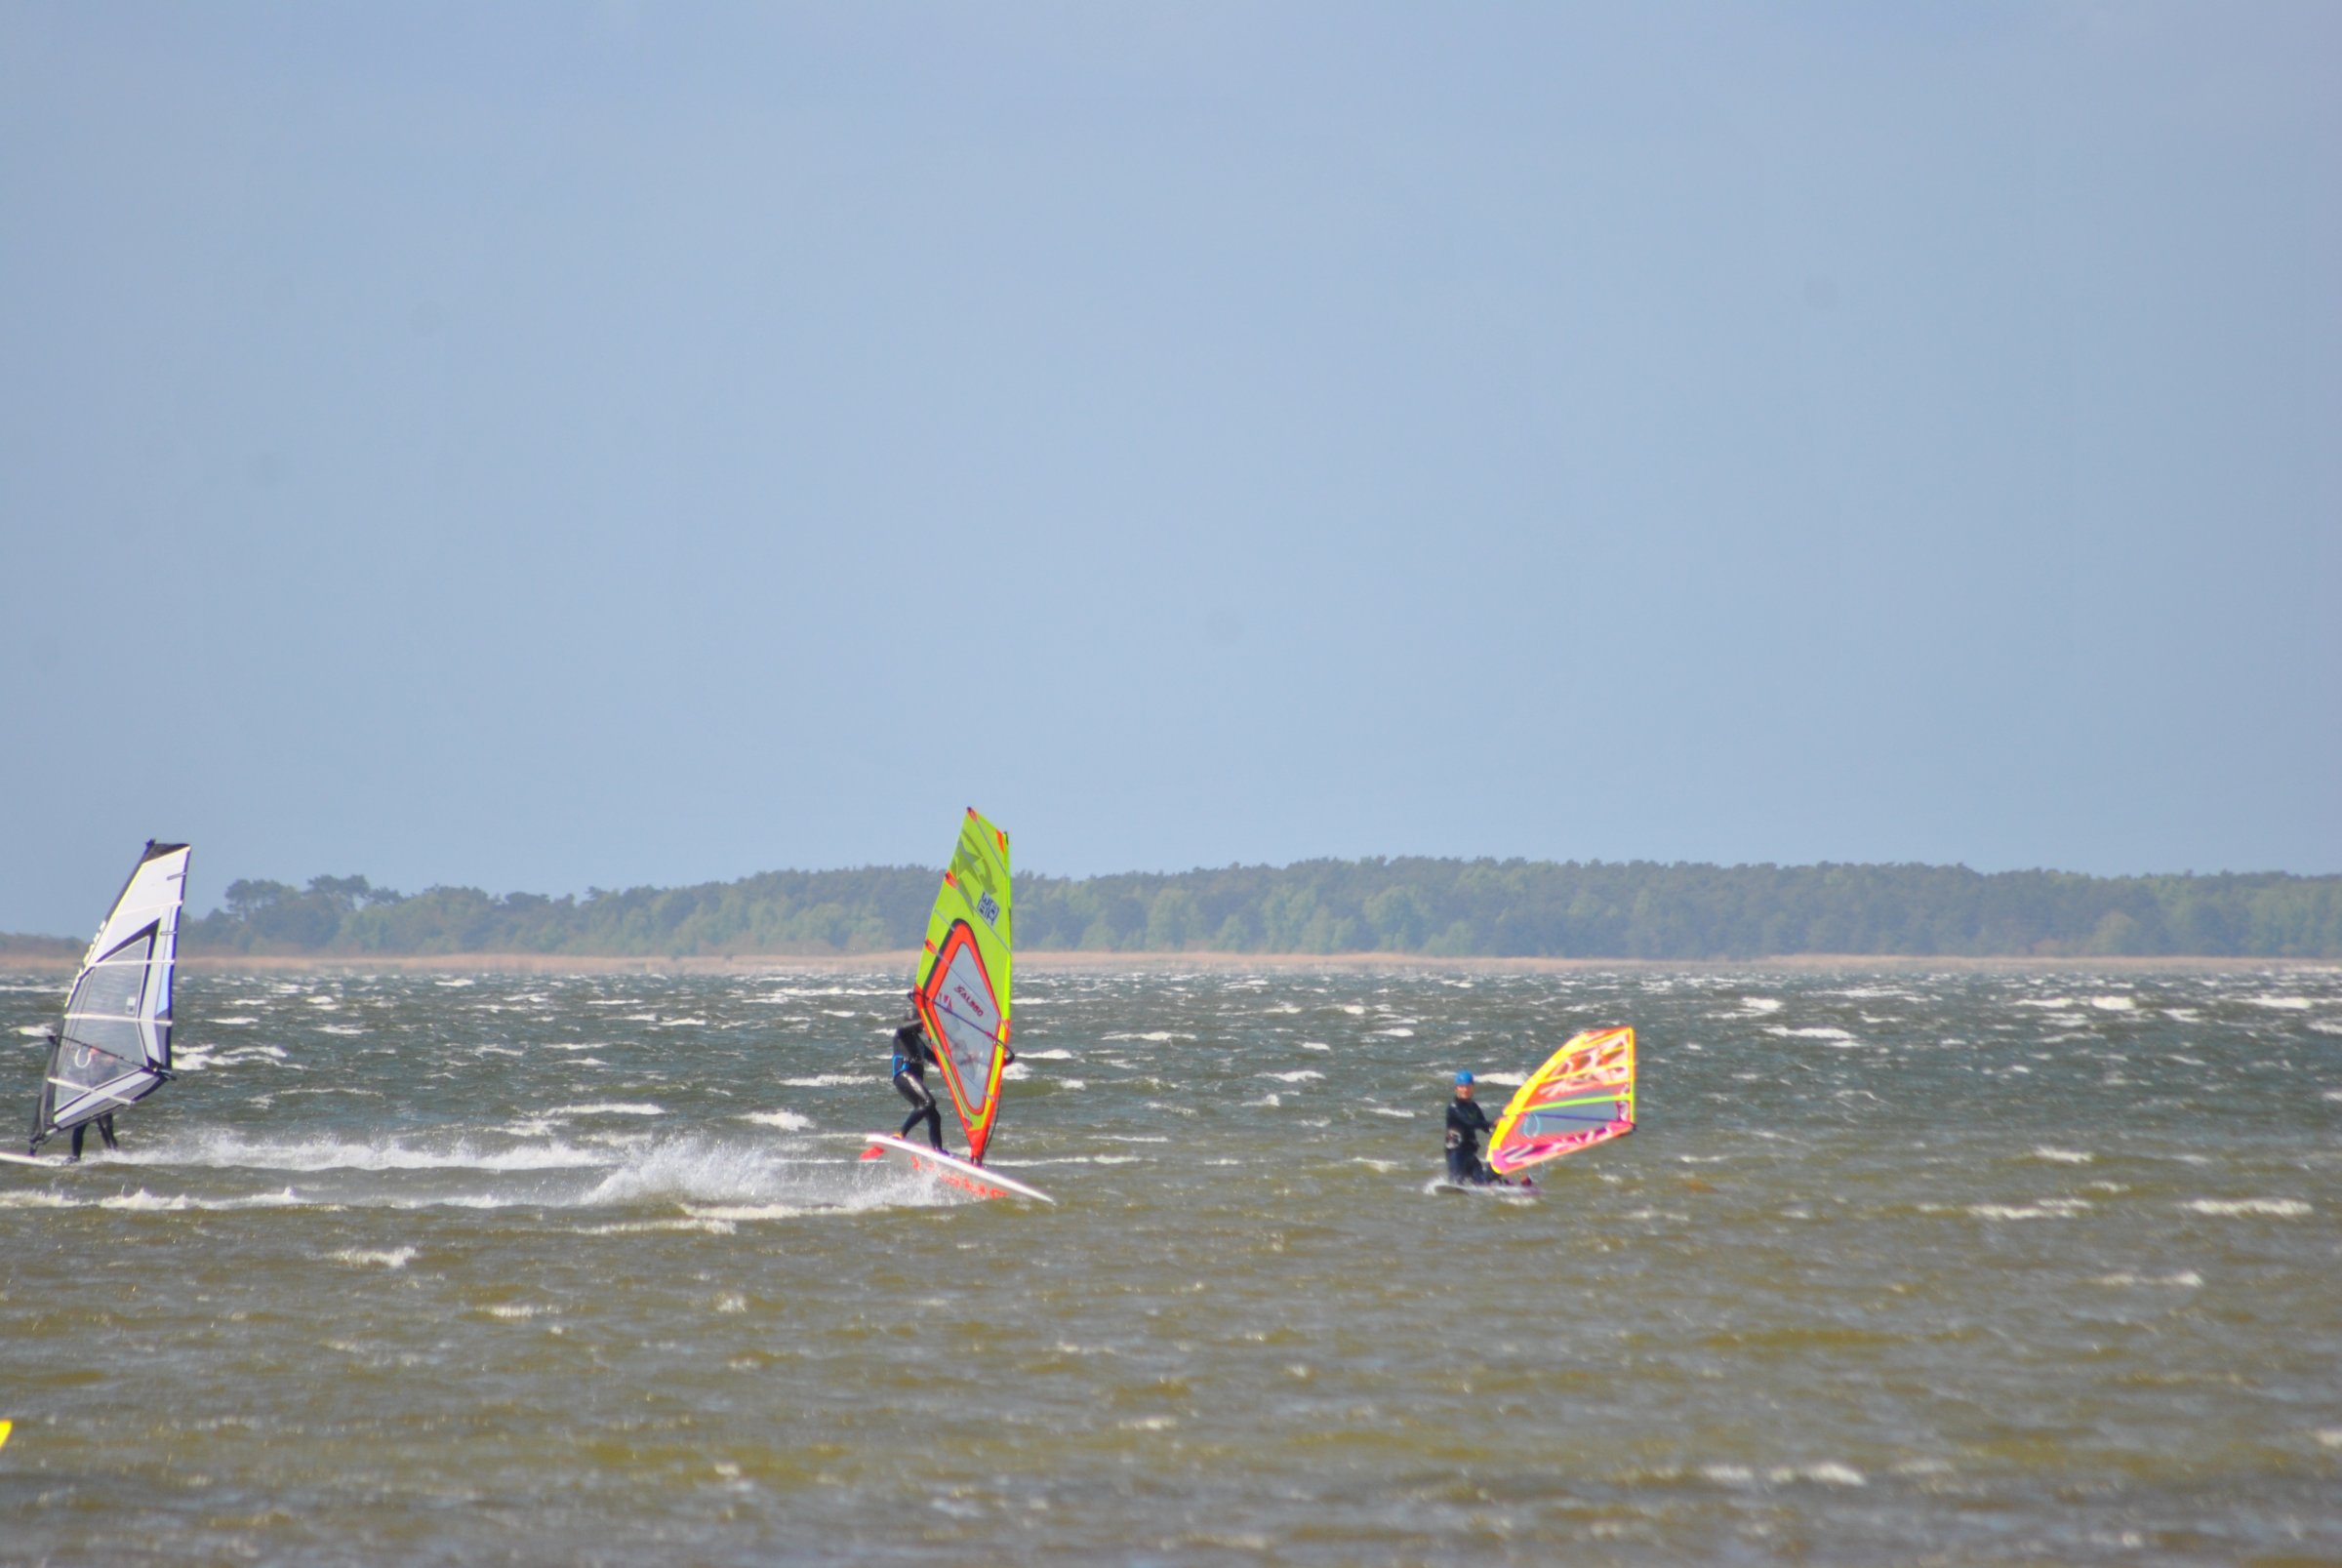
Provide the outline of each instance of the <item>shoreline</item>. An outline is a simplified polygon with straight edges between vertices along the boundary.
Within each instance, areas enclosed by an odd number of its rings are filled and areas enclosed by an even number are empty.
[[[1220,952],[1046,950],[1015,955],[1021,970],[1094,973],[1154,971],[1510,974],[1831,972],[2054,973],[2247,972],[2257,970],[2342,970],[2342,959],[2305,957],[1795,954],[1744,959],[1673,959],[1466,956],[1446,957],[1405,953],[1263,954]],[[375,955],[300,954],[296,955],[182,954],[179,967],[190,971],[230,973],[379,972],[568,974],[657,973],[698,974],[909,972],[919,954],[909,949],[857,954],[747,954],[681,957],[500,953]],[[73,973],[79,959],[0,953],[0,974]]]

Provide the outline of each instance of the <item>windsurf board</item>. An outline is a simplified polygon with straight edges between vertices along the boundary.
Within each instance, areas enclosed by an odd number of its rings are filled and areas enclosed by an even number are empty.
[[[1434,1193],[1488,1197],[1520,1201],[1533,1201],[1542,1197],[1542,1191],[1534,1185],[1460,1184],[1442,1177],[1428,1182],[1424,1190]]]
[[[861,1158],[867,1161],[882,1160],[906,1167],[917,1175],[932,1176],[949,1187],[984,1199],[1017,1197],[1054,1204],[1054,1198],[1037,1188],[955,1155],[892,1135],[873,1133],[867,1135],[868,1144]]]

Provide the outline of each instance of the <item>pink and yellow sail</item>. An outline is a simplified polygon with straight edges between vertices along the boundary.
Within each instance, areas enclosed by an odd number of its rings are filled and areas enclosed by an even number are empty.
[[[1635,1119],[1635,1061],[1634,1028],[1618,1027],[1582,1031],[1563,1045],[1520,1086],[1495,1123],[1487,1157],[1488,1166],[1500,1175],[1511,1175],[1544,1162],[1632,1133]]]

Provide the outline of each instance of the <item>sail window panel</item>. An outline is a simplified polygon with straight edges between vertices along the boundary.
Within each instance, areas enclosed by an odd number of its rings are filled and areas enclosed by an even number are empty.
[[[146,1066],[141,1032],[136,1022],[112,1019],[94,1018],[69,1021],[57,1051],[51,1077],[83,1090],[104,1084],[125,1075],[144,1071]]]
[[[1626,1119],[1624,1103],[1606,1103],[1599,1105],[1567,1109],[1550,1108],[1529,1112],[1521,1117],[1518,1125],[1520,1136],[1528,1138],[1558,1136]]]
[[[152,944],[151,931],[89,968],[75,986],[66,1006],[67,1021],[87,1015],[137,1017],[145,988]]]
[[[944,1042],[962,1089],[970,1097],[971,1108],[980,1108],[985,1096],[994,1043],[990,1036],[949,1014],[941,1014],[940,1019],[943,1026]]]

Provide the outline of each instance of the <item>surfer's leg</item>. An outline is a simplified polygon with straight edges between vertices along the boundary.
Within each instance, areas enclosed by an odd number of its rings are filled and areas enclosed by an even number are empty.
[[[894,1084],[913,1108],[899,1128],[898,1137],[909,1138],[912,1128],[923,1120],[928,1124],[930,1145],[941,1151],[942,1144],[940,1112],[935,1102],[917,1075],[906,1071],[895,1076]]]
[[[104,1147],[110,1151],[117,1151],[119,1146],[115,1136],[112,1112],[107,1112],[97,1118],[97,1123]]]
[[[77,1162],[82,1156],[87,1123],[78,1123],[71,1128],[69,1159]]]

